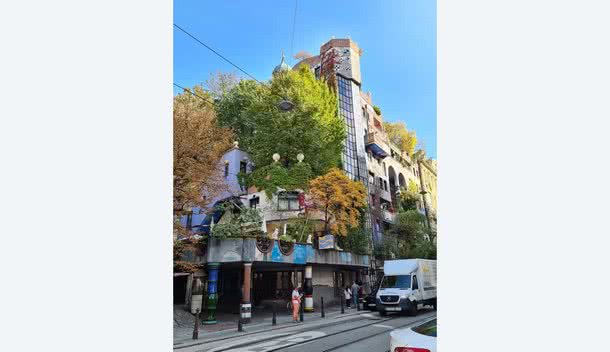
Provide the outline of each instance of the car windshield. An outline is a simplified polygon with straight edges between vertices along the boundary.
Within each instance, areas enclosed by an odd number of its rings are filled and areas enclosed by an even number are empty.
[[[436,337],[437,335],[437,329],[436,319],[427,322],[423,324],[416,327],[412,328],[413,331],[427,336]]]
[[[409,289],[411,286],[411,275],[396,275],[394,276],[384,276],[381,284],[380,288],[392,288]]]

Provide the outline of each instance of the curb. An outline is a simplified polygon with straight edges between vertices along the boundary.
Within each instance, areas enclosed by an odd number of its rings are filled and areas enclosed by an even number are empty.
[[[288,325],[267,329],[263,329],[252,331],[244,331],[247,333],[242,334],[217,338],[215,339],[202,341],[198,343],[197,342],[189,344],[186,342],[175,344],[173,348],[175,350],[221,341],[244,336],[254,335],[258,333],[267,332],[289,328],[301,327],[322,328],[328,326],[334,325],[338,322],[334,319],[347,318],[346,321],[358,319],[359,315],[369,313],[369,311],[360,311],[358,312],[343,314],[337,314],[338,316],[334,317],[320,318],[310,325],[305,323],[297,325]],[[231,348],[236,348],[245,346],[253,343],[253,341],[249,341],[238,345],[232,345]],[[255,341],[256,342],[263,342],[277,337],[279,335],[275,335],[270,337],[260,339]],[[262,325],[271,326],[267,324],[256,324],[256,326],[264,326]],[[334,321],[324,321],[330,318]],[[320,324],[314,324],[319,321],[323,323]],[[295,333],[291,331],[289,334]],[[223,332],[228,330],[224,330]]]

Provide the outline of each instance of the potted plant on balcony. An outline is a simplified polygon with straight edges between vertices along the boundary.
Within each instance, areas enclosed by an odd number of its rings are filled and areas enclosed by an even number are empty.
[[[273,239],[271,239],[267,233],[261,231],[256,237],[256,246],[261,253],[269,253],[272,251],[274,243]]]
[[[294,250],[294,244],[296,243],[296,239],[292,238],[289,234],[284,234],[279,237],[278,245],[281,253],[286,256],[291,254]]]

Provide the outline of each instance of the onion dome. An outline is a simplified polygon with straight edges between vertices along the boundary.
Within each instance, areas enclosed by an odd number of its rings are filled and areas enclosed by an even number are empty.
[[[291,70],[291,66],[286,63],[283,50],[282,51],[282,56],[280,64],[275,67],[273,71],[273,74],[275,74],[282,71],[287,71]]]

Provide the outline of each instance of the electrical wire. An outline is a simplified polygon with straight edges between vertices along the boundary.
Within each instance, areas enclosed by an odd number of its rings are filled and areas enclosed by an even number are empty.
[[[291,43],[291,57],[293,57],[294,56],[293,47],[295,31],[296,24],[296,20],[297,8],[298,0],[295,0],[295,7],[293,19],[293,27]]]
[[[230,64],[235,67],[248,76],[260,84],[262,84],[261,82],[237,65],[212,48],[200,40],[190,33],[174,23],[174,26],[208,49],[217,55]]]
[[[279,94],[273,92],[270,86],[266,85],[247,72],[243,69],[215,50],[187,31],[176,24],[174,26],[200,44],[217,55],[224,60],[232,65],[251,78],[258,83],[263,87],[265,87],[270,90],[271,94],[284,100],[287,98]],[[295,7],[295,17],[296,15],[296,5]],[[294,25],[293,27],[293,37],[294,35]]]
[[[210,101],[203,97],[198,95],[193,92],[192,92],[186,88],[183,87],[175,83],[173,83],[175,86],[181,89],[183,89],[184,92],[187,92],[194,96],[199,98],[211,106],[214,107],[214,106],[213,102]]]

